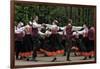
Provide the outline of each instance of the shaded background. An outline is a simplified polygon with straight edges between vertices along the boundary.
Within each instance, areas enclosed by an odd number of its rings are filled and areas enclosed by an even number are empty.
[[[56,19],[58,20],[60,26],[62,26],[66,25],[67,22],[68,24],[68,19],[72,19],[73,23],[73,25],[78,26],[82,26],[84,23],[88,25],[88,26],[92,26],[94,23],[94,12],[95,8],[91,7],[88,7],[84,6],[86,7],[72,6],[64,6],[60,5],[62,6],[56,5],[58,6],[54,5],[52,7],[52,3],[51,5],[39,4],[26,4],[22,3],[24,4],[16,4],[15,7],[15,24],[16,24],[21,21],[25,23],[23,24],[26,24],[30,21],[32,21],[32,17],[37,15],[38,17],[39,15],[39,19],[38,23],[50,23],[48,24],[52,23],[53,20]]]

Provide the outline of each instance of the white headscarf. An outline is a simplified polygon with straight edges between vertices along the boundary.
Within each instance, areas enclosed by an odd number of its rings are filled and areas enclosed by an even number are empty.
[[[17,28],[19,28],[23,26],[24,25],[23,22],[19,22],[17,26]]]

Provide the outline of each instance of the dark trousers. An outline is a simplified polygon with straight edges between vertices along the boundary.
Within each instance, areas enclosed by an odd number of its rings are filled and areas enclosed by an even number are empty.
[[[37,56],[37,52],[40,48],[40,40],[38,39],[41,39],[37,36],[38,37],[34,37],[32,38],[33,44],[33,52],[32,57],[34,60]]]
[[[66,40],[64,38],[62,41],[62,45],[64,49],[65,53],[64,51],[64,56],[66,56],[66,50],[67,52],[66,47]]]
[[[72,40],[71,39],[67,39],[66,42],[66,47],[65,45],[66,49],[65,47],[65,52],[67,52],[67,60],[70,60],[70,56],[72,45]]]
[[[38,48],[36,47],[34,47],[33,50],[32,58],[35,59],[37,56],[37,52]]]

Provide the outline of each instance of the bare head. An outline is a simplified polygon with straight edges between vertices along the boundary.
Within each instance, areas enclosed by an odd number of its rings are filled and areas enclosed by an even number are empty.
[[[72,19],[68,19],[68,23],[71,23],[72,25]]]
[[[56,20],[54,20],[52,24],[54,25],[54,24],[58,25],[59,22]]]

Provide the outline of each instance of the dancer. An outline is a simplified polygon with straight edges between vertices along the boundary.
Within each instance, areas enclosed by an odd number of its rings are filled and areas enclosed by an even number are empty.
[[[23,30],[22,26],[23,28],[23,23],[22,22],[18,23],[18,24],[15,30],[15,45],[16,55],[16,59],[20,59],[19,55],[20,56],[19,54],[23,52],[23,37],[24,35]]]
[[[70,54],[72,46],[72,26],[70,22],[66,27],[65,32],[66,30],[66,48],[65,48],[67,52],[67,56],[66,60],[68,61],[72,61],[70,59]]]

